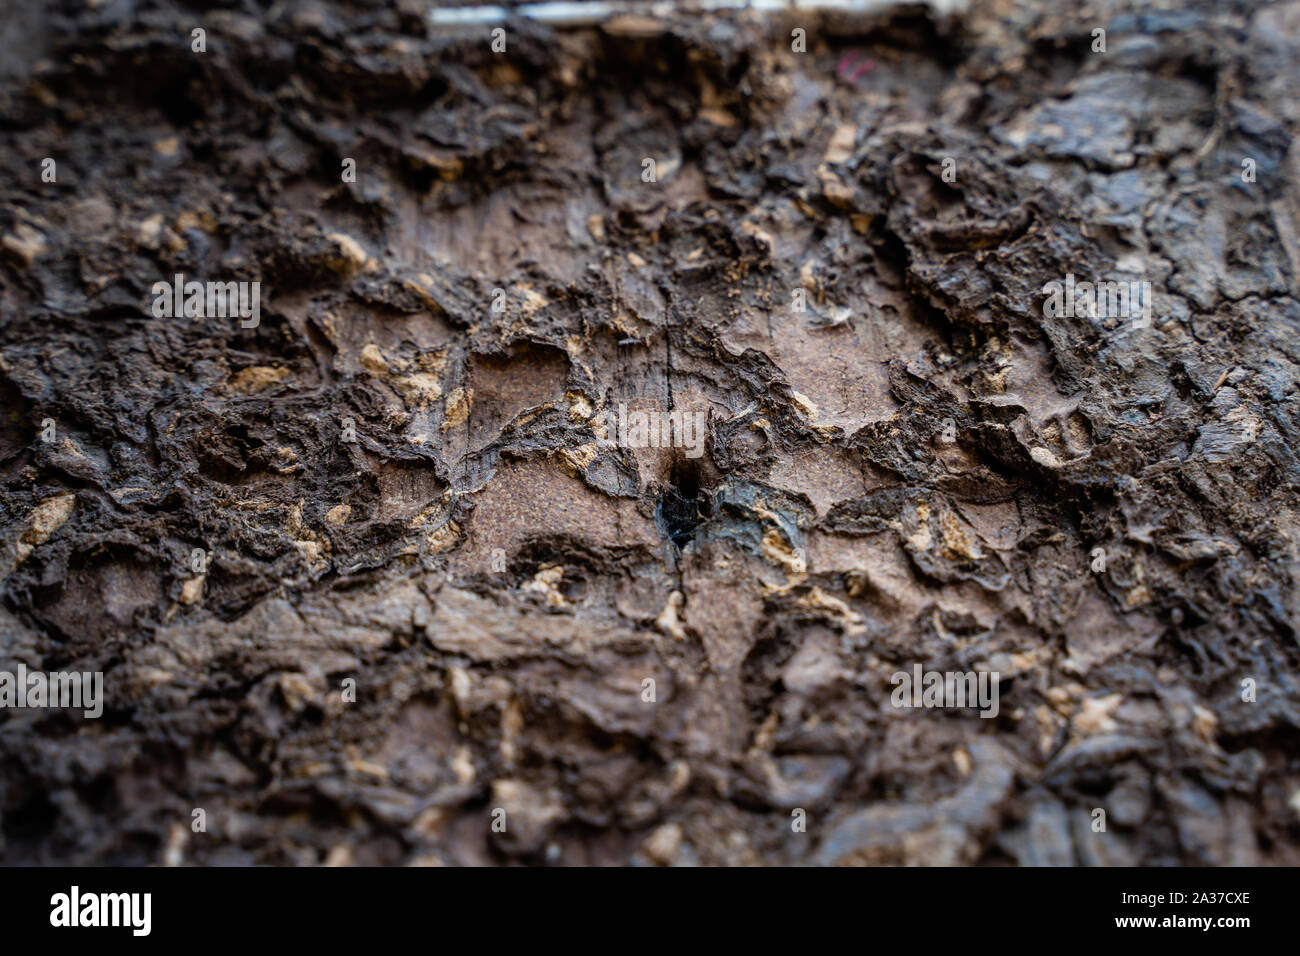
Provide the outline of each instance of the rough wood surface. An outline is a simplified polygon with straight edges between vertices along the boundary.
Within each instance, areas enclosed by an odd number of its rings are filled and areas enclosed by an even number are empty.
[[[902,7],[859,18],[703,16],[565,30],[512,20],[499,53],[484,28],[432,30],[423,2],[231,4],[201,13],[179,3],[0,4],[0,667],[103,672],[106,710],[98,720],[61,710],[0,710],[0,861],[129,863],[887,863],[1300,864],[1300,697],[1296,620],[1300,227],[1300,3],[1001,3]],[[892,707],[891,675],[915,667],[1000,674],[999,714]],[[153,315],[151,288],[174,277],[261,283],[261,320]],[[1150,282],[1150,324],[1048,313],[1044,285],[1067,278]],[[633,411],[706,413],[702,449],[630,447],[604,425],[620,404]]]

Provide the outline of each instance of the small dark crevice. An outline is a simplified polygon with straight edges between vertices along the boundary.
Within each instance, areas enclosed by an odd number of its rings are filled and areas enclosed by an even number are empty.
[[[678,459],[673,465],[670,482],[662,491],[656,506],[656,518],[661,534],[675,545],[679,550],[694,539],[697,529],[703,522],[708,512],[707,496],[701,494],[699,469],[696,463],[688,459]]]

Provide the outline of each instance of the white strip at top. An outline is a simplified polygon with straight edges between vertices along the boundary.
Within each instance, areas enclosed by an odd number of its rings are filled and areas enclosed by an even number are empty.
[[[617,16],[630,15],[664,19],[679,13],[703,13],[749,9],[764,13],[810,11],[870,12],[898,5],[903,0],[652,0],[622,3],[599,0],[580,2],[573,0],[543,0],[508,8],[498,5],[435,8],[430,11],[431,23],[438,26],[475,25],[504,22],[515,17],[534,20],[558,26],[582,26],[596,24]],[[968,0],[928,0],[928,4],[942,14],[966,7]]]

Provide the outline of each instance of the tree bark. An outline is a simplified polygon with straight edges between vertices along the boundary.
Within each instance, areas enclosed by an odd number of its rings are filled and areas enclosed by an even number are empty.
[[[636,14],[575,26],[526,20],[434,26],[423,2],[230,4],[205,12],[160,2],[55,6],[43,17],[7,2],[0,35],[0,391],[0,670],[102,673],[103,716],[64,707],[0,708],[0,860],[6,863],[1209,864],[1300,864],[1300,690],[1297,686],[1297,373],[1300,369],[1299,3],[869,5],[859,14]],[[899,696],[919,672],[997,677],[994,702]],[[246,308],[215,309],[205,283],[240,283]]]

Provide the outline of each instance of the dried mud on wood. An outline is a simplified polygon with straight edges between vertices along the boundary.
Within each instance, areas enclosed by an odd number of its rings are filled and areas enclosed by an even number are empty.
[[[1002,3],[899,7],[852,19],[692,15],[566,30],[511,20],[505,53],[493,53],[486,28],[432,29],[425,3],[237,4],[201,13],[164,3],[5,4],[0,49],[0,667],[104,672],[102,718],[59,710],[0,710],[0,861],[100,863],[1300,864],[1300,700],[1296,622],[1300,224],[1300,3]],[[1000,712],[892,708],[890,675],[914,667],[1000,673]],[[1046,313],[1043,287],[1068,275],[1150,281],[1150,326]],[[261,322],[151,314],[153,284],[186,279],[261,282]],[[702,454],[616,442],[603,425],[618,408],[706,412]]]

